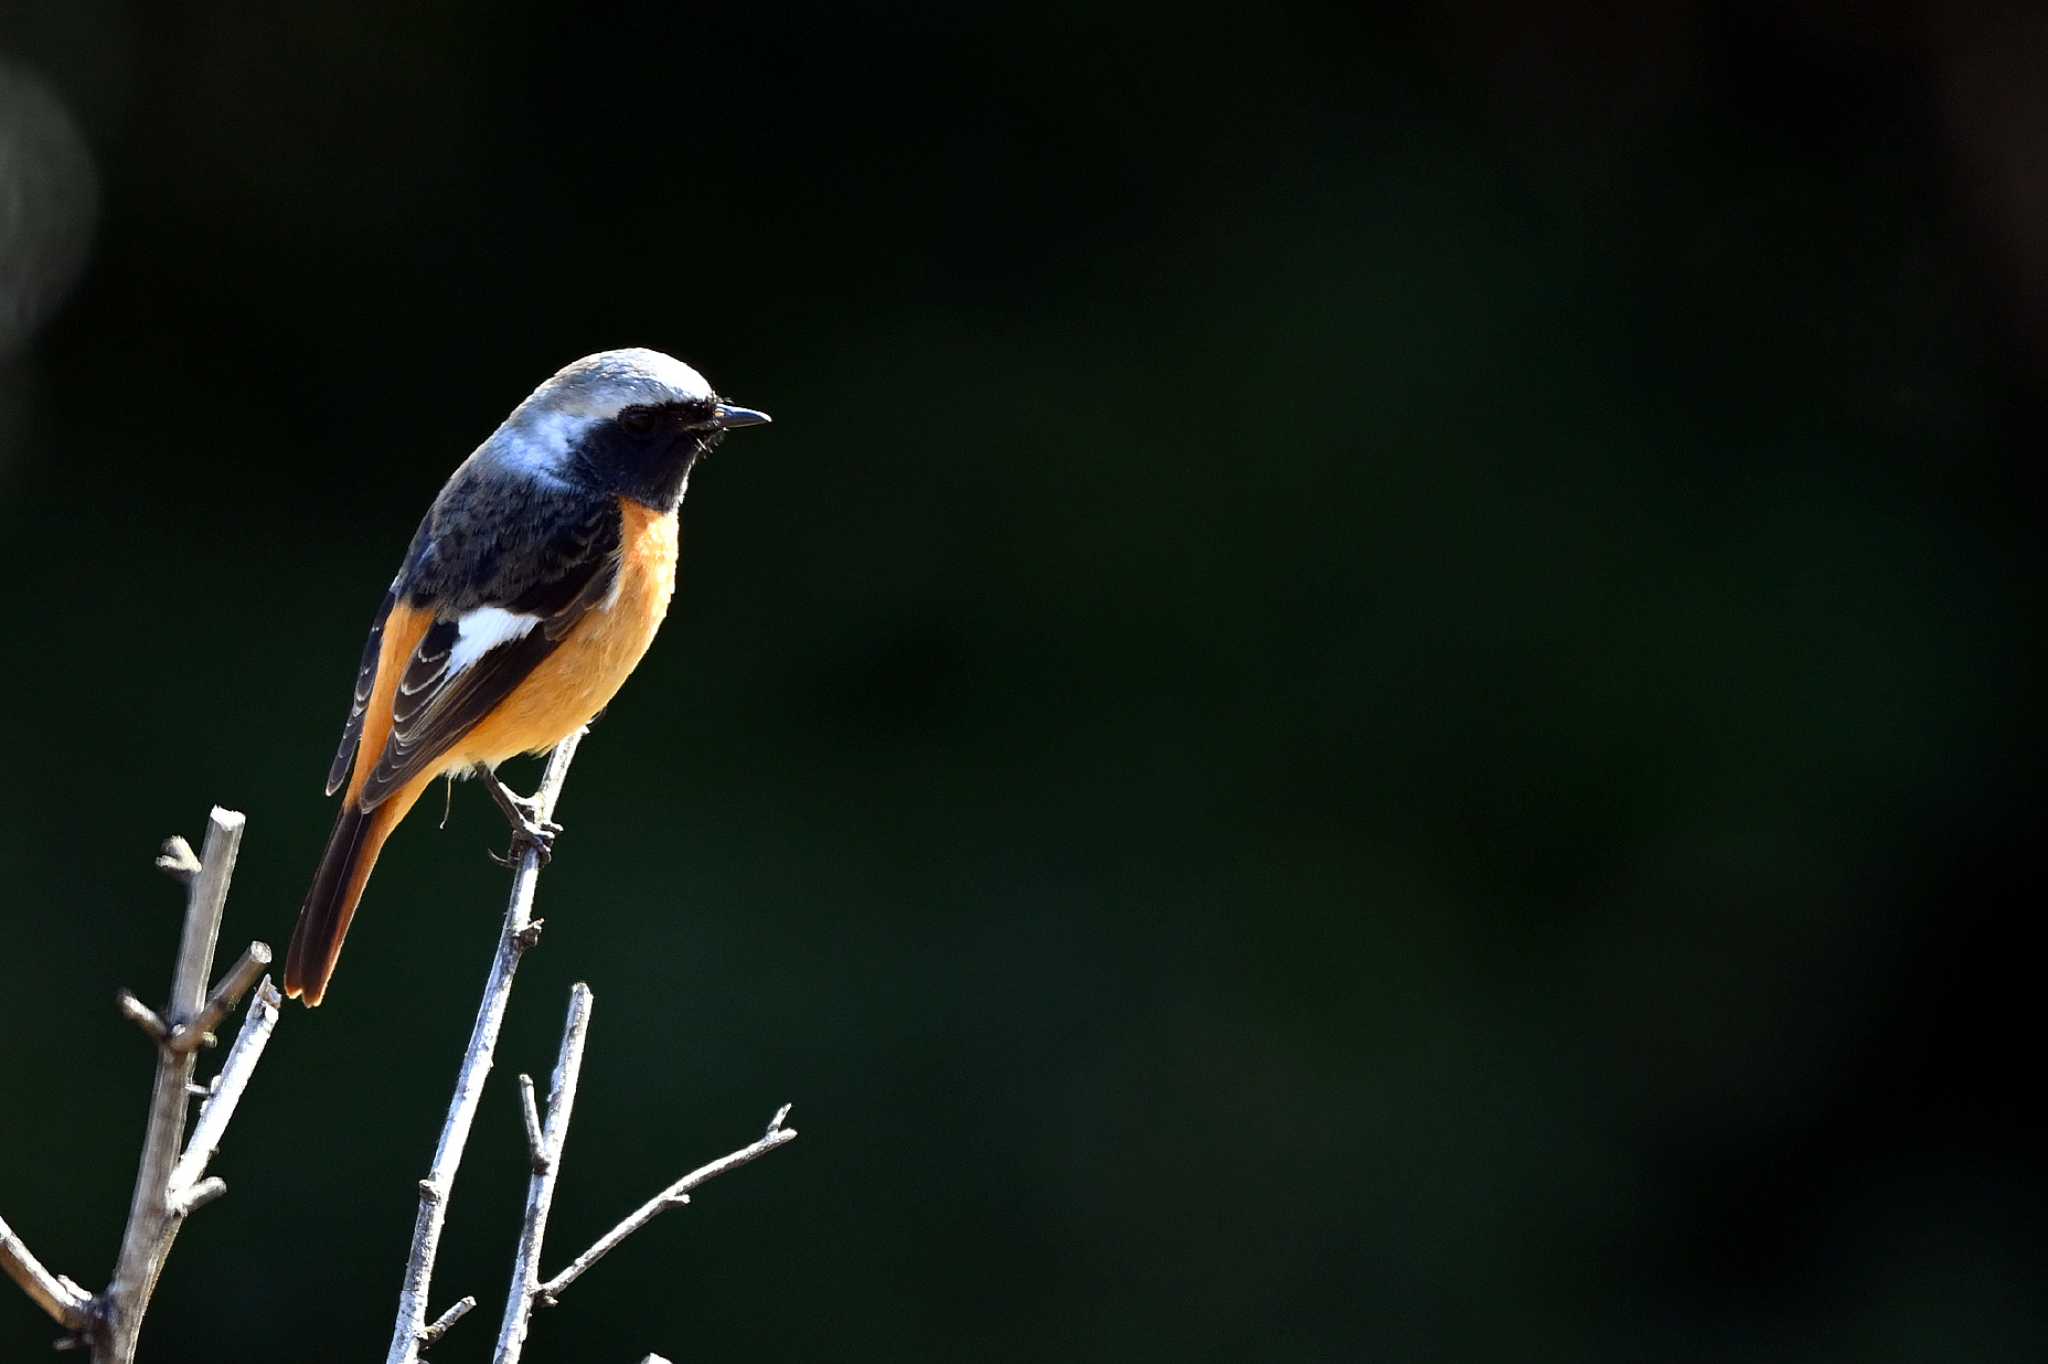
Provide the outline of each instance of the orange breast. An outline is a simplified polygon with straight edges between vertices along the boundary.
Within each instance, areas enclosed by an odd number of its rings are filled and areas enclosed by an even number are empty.
[[[464,769],[478,763],[493,765],[516,755],[547,749],[587,722],[611,701],[647,651],[668,609],[675,587],[678,541],[678,517],[622,498],[622,551],[617,592],[610,606],[592,610],[517,689],[448,753],[437,766],[443,771]]]

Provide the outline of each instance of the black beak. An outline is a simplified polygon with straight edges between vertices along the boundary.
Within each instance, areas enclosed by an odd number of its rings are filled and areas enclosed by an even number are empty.
[[[716,421],[722,428],[729,429],[764,425],[772,423],[772,418],[765,412],[727,404],[722,402],[717,405],[714,415]]]

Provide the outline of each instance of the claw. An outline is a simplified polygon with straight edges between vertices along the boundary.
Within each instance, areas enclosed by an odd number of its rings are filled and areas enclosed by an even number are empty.
[[[551,862],[554,839],[562,832],[562,826],[554,821],[540,819],[538,802],[515,793],[486,768],[478,768],[478,775],[511,827],[512,837],[506,855],[490,854],[493,860],[508,868],[516,867],[527,848],[536,851],[539,865],[544,866]]]

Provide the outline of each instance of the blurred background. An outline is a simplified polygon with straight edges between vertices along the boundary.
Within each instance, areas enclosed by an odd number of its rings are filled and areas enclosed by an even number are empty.
[[[9,589],[0,700],[12,722],[0,802],[0,1210],[52,1267],[97,1287],[113,1262],[151,1066],[112,991],[164,995],[182,902],[150,857],[219,801],[251,817],[224,938],[284,943],[332,814],[320,792],[370,612],[440,481],[534,384],[580,353],[634,344],[675,352],[778,424],[733,440],[692,482],[679,602],[651,656],[584,748],[560,814],[567,827],[454,1209],[435,1299],[485,1298],[432,1358],[486,1358],[523,1192],[514,1073],[549,1068],[572,980],[596,989],[593,1035],[546,1258],[552,1268],[681,1171],[750,1140],[785,1099],[804,1138],[642,1233],[536,1322],[534,1360],[723,1359],[2040,1359],[2046,1346],[2036,964],[2018,932],[2040,851],[2037,462],[2048,411],[2048,24],[1979,3],[1386,6],[748,6],[308,3],[229,17],[210,4],[9,4],[0,27],[0,525]],[[466,786],[444,832],[416,816],[387,851],[324,1009],[288,1012],[218,1168],[233,1189],[181,1238],[145,1336],[152,1361],[373,1359],[385,1342],[415,1202],[503,909],[500,817]],[[0,1359],[39,1358],[53,1329],[5,1288]]]

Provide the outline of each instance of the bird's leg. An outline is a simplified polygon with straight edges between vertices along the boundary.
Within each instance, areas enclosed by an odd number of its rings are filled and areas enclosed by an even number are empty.
[[[512,828],[512,840],[506,856],[495,859],[507,866],[516,865],[522,852],[529,846],[537,852],[541,864],[546,865],[551,859],[553,841],[563,828],[558,823],[538,819],[538,805],[532,800],[518,795],[499,779],[490,768],[480,765],[475,770],[477,776]]]

